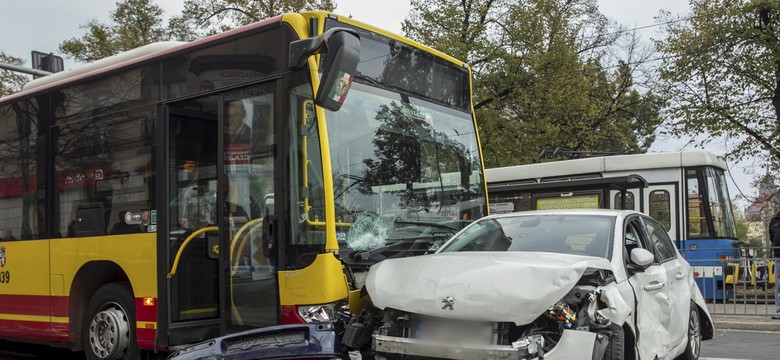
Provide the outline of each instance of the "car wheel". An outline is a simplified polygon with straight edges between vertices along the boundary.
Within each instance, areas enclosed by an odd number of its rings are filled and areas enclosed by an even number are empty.
[[[623,360],[624,358],[625,345],[624,342],[624,329],[620,325],[612,323],[609,327],[610,335],[610,339],[608,347],[604,357],[605,360]]]
[[[100,287],[92,297],[87,306],[82,326],[82,337],[86,358],[90,360],[106,360],[137,359],[139,355],[135,333],[135,307],[129,284],[111,283]]]
[[[690,309],[688,326],[687,337],[687,343],[685,351],[677,360],[697,360],[700,354],[702,337],[701,332],[701,325],[700,318],[697,306],[692,301]]]

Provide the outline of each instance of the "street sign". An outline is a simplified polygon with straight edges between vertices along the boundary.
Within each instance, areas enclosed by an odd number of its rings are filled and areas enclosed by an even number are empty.
[[[54,55],[51,53],[45,53],[36,51],[32,51],[32,67],[35,69],[45,71],[52,73],[63,71],[64,67],[63,58],[59,56]],[[42,76],[36,75],[33,77],[37,78]]]

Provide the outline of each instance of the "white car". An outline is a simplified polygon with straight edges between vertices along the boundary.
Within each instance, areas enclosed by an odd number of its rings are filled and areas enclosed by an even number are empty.
[[[485,217],[464,228],[443,245],[435,254],[386,260],[371,267],[365,282],[366,289],[380,316],[370,343],[378,358],[425,357],[456,359],[698,359],[702,340],[712,338],[714,330],[712,321],[688,263],[678,252],[662,225],[645,215],[631,211],[593,210],[555,210],[506,214]]]

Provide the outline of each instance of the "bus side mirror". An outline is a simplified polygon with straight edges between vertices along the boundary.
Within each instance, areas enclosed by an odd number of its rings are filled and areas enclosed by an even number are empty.
[[[294,69],[299,69],[304,67],[309,56],[325,53],[325,59],[322,66],[322,73],[319,86],[316,93],[315,104],[331,111],[339,110],[349,90],[356,71],[360,56],[360,42],[358,33],[352,29],[340,28],[333,28],[315,38],[310,38],[291,42],[289,50],[289,68]]]

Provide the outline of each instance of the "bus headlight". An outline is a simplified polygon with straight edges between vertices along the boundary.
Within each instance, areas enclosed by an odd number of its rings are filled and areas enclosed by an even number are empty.
[[[310,323],[321,322],[325,322],[330,321],[335,319],[336,307],[336,303],[328,303],[330,304],[310,305],[301,305],[297,306],[298,314],[305,322]]]

